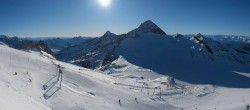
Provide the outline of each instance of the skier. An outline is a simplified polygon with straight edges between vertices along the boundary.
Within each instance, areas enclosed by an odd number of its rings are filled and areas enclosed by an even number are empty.
[[[135,98],[136,103],[138,104],[137,98]]]
[[[57,70],[56,77],[58,73],[60,68],[61,68],[59,63],[57,66]]]
[[[246,110],[250,110],[250,105],[247,105]]]
[[[119,101],[118,101],[121,107],[121,100],[119,98]]]
[[[57,80],[58,82],[60,78],[61,79],[60,82],[60,87],[58,88],[61,88],[62,76],[63,73],[61,68],[59,64],[58,68],[59,66],[59,72]]]

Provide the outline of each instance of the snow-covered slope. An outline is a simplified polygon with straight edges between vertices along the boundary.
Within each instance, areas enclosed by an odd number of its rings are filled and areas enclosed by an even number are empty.
[[[85,43],[77,45],[64,49],[58,53],[57,54],[57,59],[59,59],[62,61],[64,61],[72,63],[83,66],[83,67],[92,68],[98,67],[105,63],[105,61],[103,61],[106,57],[110,57],[118,44],[119,44],[120,40],[116,39],[116,35],[108,31],[102,36],[103,37],[91,39],[86,41]],[[112,59],[113,58],[108,58],[107,61]]]
[[[122,41],[128,38],[133,38],[140,37],[142,34],[147,33],[154,33],[162,35],[166,35],[167,34],[163,31],[155,24],[152,21],[148,20],[140,25],[139,27],[127,33],[128,34],[116,35],[114,34],[109,31],[106,32],[102,37],[89,40],[82,44],[81,44],[67,48],[61,51],[56,55],[59,60],[73,63],[84,67],[91,68],[97,68],[109,63],[114,60],[118,58],[119,54],[118,56],[114,56],[114,53],[119,46]]]
[[[205,47],[195,43],[189,41],[189,39],[180,38],[178,39],[174,39],[171,37],[161,37],[160,35],[150,34],[145,34],[137,39],[127,39],[122,42],[119,49],[117,47],[117,54],[121,55],[129,62],[138,66],[146,68],[153,70],[158,73],[170,75],[177,79],[191,83],[206,83],[224,86],[237,87],[249,87],[249,79],[234,73],[232,71],[236,70],[248,72],[249,70],[249,64],[241,64],[240,61],[249,61],[249,56],[237,53],[233,50],[228,47],[226,52],[221,49],[223,47],[216,43],[205,39],[208,43],[207,44],[214,50],[212,55]]]
[[[22,51],[13,49],[5,45],[0,45],[0,83],[0,109],[3,110],[80,110],[159,110],[179,110],[182,108],[185,110],[193,110],[196,108],[204,110],[210,110],[215,108],[223,110],[244,109],[250,101],[249,89],[235,89],[216,87],[209,85],[194,85],[183,82],[170,77],[158,74],[151,70],[140,67],[132,64],[127,61],[121,56],[116,60],[109,67],[116,66],[115,74],[107,75],[91,70],[58,61],[48,54],[44,52]],[[56,81],[57,69],[57,64],[61,64],[63,73],[62,87],[59,90],[59,82]],[[44,85],[50,87],[45,90],[43,90]],[[236,72],[235,74],[248,74],[246,73]],[[43,93],[50,97],[45,99]],[[121,105],[117,102],[120,98]],[[244,99],[243,103],[240,101]]]
[[[0,109],[7,110],[31,110],[52,110],[98,110],[103,109],[101,110],[139,109],[150,110],[154,109],[165,110],[165,108],[172,110],[177,108],[161,101],[156,101],[152,100],[148,94],[142,92],[130,90],[126,87],[122,87],[115,84],[115,82],[120,82],[119,78],[115,78],[99,73],[86,69],[54,60],[49,57],[43,55],[36,52],[26,52],[13,49],[6,46],[0,45],[0,72],[1,76],[0,81],[0,90],[1,88],[0,97]],[[58,90],[59,82],[56,82],[56,76],[57,68],[56,64],[60,64],[63,68],[63,75],[62,88]],[[43,90],[43,84],[52,87],[45,90]],[[52,96],[46,100],[42,95]],[[138,100],[139,104],[135,103],[135,96]],[[118,100],[121,99],[121,106],[119,105]],[[156,95],[160,92],[155,92]],[[135,81],[132,82],[136,83]]]
[[[56,55],[59,60],[68,62],[88,68],[106,70],[105,68],[109,68],[113,71],[110,67],[110,64],[121,56],[128,62],[134,65],[151,70],[157,73],[168,75],[180,80],[191,83],[198,84],[211,84],[229,87],[249,87],[250,79],[232,72],[233,71],[239,71],[246,72],[250,71],[250,55],[239,51],[225,44],[203,36],[204,35],[199,34],[190,38],[184,37],[178,34],[174,36],[167,35],[155,24],[151,21],[146,21],[137,28],[125,34],[121,35],[107,34],[108,32],[99,38],[93,39],[81,45],[74,46],[61,51]]]

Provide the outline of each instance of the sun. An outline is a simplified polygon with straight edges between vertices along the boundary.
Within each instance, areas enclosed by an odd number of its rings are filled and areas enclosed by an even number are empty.
[[[110,5],[111,1],[112,0],[98,0],[101,6],[106,7],[108,7]]]

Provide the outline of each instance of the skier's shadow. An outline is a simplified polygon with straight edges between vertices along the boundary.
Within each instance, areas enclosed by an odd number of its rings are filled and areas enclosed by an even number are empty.
[[[59,91],[60,87],[56,87],[56,89],[52,91],[49,90],[53,87],[50,88],[50,89],[43,94],[43,96],[45,99],[49,99],[51,97],[58,91]],[[51,93],[48,93],[49,92]]]
[[[55,85],[60,81],[55,80],[55,81],[52,80],[56,78],[56,76],[54,77],[46,83],[43,85],[43,90],[47,90],[46,91],[43,95],[44,98],[47,99],[48,99],[54,95],[60,88],[61,87],[56,87]]]

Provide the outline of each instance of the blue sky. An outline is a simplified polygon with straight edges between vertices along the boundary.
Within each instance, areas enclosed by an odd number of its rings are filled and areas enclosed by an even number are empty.
[[[44,37],[67,36],[99,36],[105,33],[105,31],[109,30],[114,33],[118,34],[125,33],[139,26],[143,22],[149,19],[156,23],[160,27],[168,34],[173,34],[177,33],[186,34],[193,34],[199,32],[203,34],[220,34],[243,35],[250,36],[250,0],[112,0],[110,6],[106,7],[102,7],[98,2],[98,0],[0,0],[0,35],[18,36],[25,37]]]

